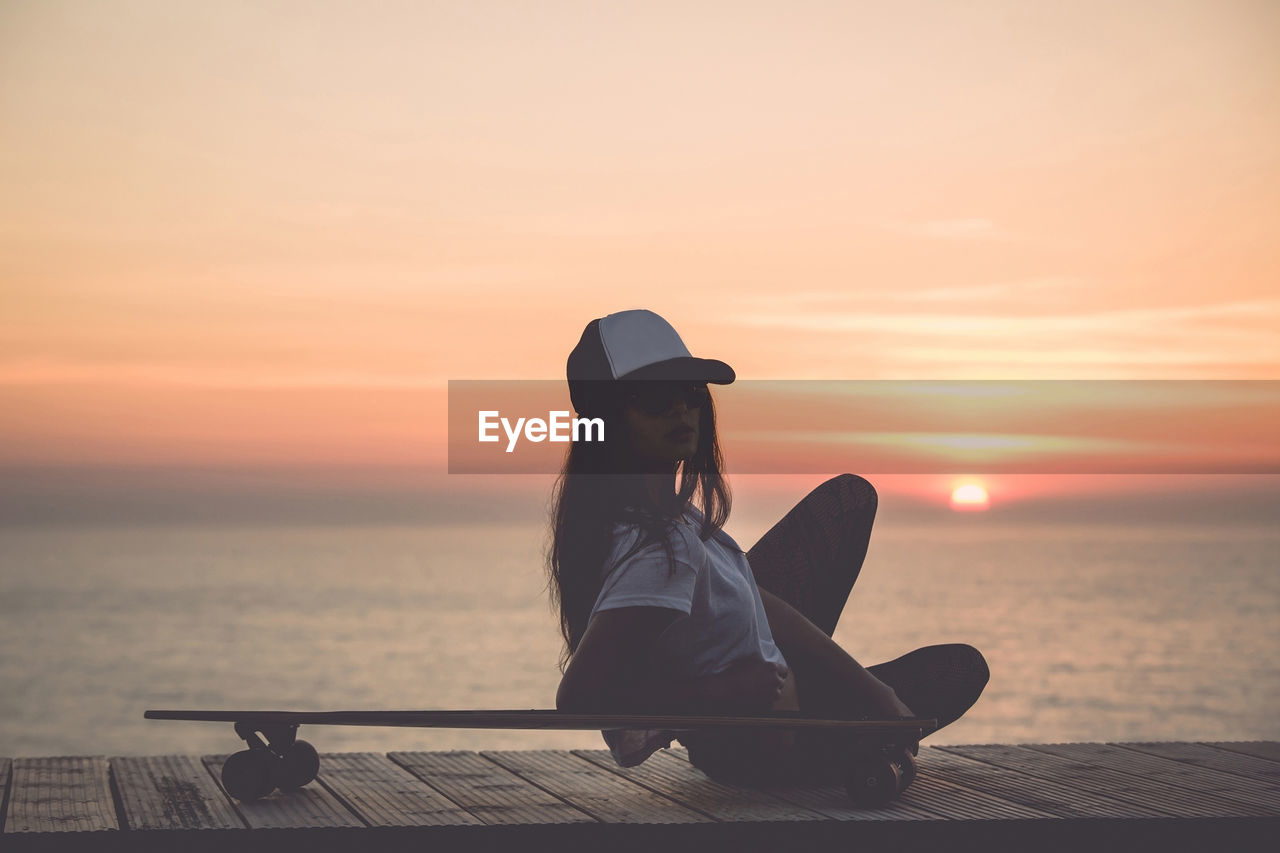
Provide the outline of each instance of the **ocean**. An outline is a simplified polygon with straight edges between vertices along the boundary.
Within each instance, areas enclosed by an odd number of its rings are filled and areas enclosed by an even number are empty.
[[[144,721],[146,708],[369,709],[545,708],[554,706],[560,641],[540,565],[545,531],[536,524],[485,525],[60,525],[0,528],[0,755],[19,756],[215,753],[239,748],[229,724]],[[1271,525],[1003,523],[987,519],[943,524],[877,524],[866,561],[835,636],[865,666],[932,643],[967,642],[983,650],[993,673],[985,693],[966,717],[931,738],[931,743],[1280,739],[1280,570],[1280,531]],[[596,732],[531,732],[314,727],[304,734],[323,751],[515,748],[601,748]],[[769,524],[735,517],[725,529],[747,548]]]

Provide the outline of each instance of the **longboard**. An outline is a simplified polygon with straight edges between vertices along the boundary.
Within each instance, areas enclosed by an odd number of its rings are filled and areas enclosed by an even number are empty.
[[[557,710],[424,710],[390,711],[146,710],[145,719],[214,722],[230,722],[249,748],[229,756],[222,769],[222,783],[230,795],[242,801],[260,799],[273,791],[299,788],[315,779],[319,769],[319,754],[309,742],[295,738],[299,725],[329,725],[444,728],[566,730],[658,729],[675,732],[687,731],[768,729],[781,730],[822,729],[841,732],[847,760],[846,788],[856,804],[880,805],[898,795],[914,779],[916,743],[937,728],[935,719],[864,720],[834,720],[791,714],[722,716],[573,714]]]

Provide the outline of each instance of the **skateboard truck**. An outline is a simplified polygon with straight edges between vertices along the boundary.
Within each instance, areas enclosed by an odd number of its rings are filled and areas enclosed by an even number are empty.
[[[866,807],[877,807],[885,805],[901,794],[917,777],[917,765],[912,750],[908,747],[887,747],[882,750],[853,756],[844,775],[844,782],[847,793],[855,804]]]
[[[315,779],[319,768],[319,754],[309,742],[297,739],[298,724],[269,723],[259,724],[238,721],[233,724],[236,733],[249,747],[228,757],[221,770],[221,780],[228,794],[242,801],[254,800],[266,796],[276,789],[289,790],[300,788]]]
[[[278,755],[282,755],[292,747],[296,741],[298,724],[262,724],[256,725],[244,722],[235,722],[234,727],[235,733],[246,742],[249,748],[267,749]],[[266,738],[265,743],[260,735]]]

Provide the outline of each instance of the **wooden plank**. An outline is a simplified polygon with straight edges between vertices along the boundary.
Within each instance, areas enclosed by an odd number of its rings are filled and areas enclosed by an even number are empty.
[[[819,819],[854,821],[899,820],[920,820],[935,821],[939,818],[956,818],[962,820],[978,817],[1007,819],[1045,817],[1044,813],[988,794],[967,789],[921,773],[905,792],[886,806],[875,808],[856,807],[842,785],[824,786],[820,788],[768,788],[768,793],[808,815]],[[672,748],[664,765],[678,761],[693,775],[707,785],[710,780],[689,763],[689,752]],[[732,794],[761,793],[756,790],[727,787]],[[610,753],[601,751],[600,756],[607,759]]]
[[[884,805],[873,807],[858,804],[853,801],[842,784],[814,787],[793,787],[773,789],[780,798],[815,811],[828,818],[841,821],[879,822],[892,821],[928,822],[945,820],[945,813],[922,801],[919,779],[906,791]]]
[[[0,831],[3,831],[8,810],[8,801],[9,781],[11,766],[11,759],[7,757],[0,757]]]
[[[363,827],[363,823],[322,785],[313,782],[303,788],[287,792],[277,791],[262,799],[250,802],[243,802],[231,799],[234,808],[250,829],[325,829]],[[221,788],[220,772],[227,755],[206,755],[201,758],[207,770]]]
[[[387,757],[487,824],[539,824],[596,823],[594,818],[472,751],[452,751],[448,752],[392,752]]]
[[[1007,820],[1053,818],[1052,814],[1000,796],[986,790],[962,785],[945,772],[938,772],[940,768],[931,759],[931,747],[922,747],[917,758],[918,772],[915,780],[899,798],[903,802],[952,820],[968,821],[975,820]]]
[[[193,756],[152,756],[148,757],[113,757],[110,764],[124,815],[125,828],[136,831],[159,830],[212,830],[243,829],[245,825],[218,784],[214,781],[199,760]]]
[[[1270,760],[1280,763],[1280,742],[1270,741],[1253,741],[1249,742],[1207,742],[1206,745],[1220,749]]]
[[[854,805],[842,786],[769,788],[769,791],[779,798],[796,805],[816,812],[826,818],[839,821],[864,821],[869,822],[904,821],[913,822],[942,820],[941,815],[901,796],[882,806],[872,808]]]
[[[340,800],[366,824],[372,827],[445,826],[477,825],[481,822],[405,769],[384,756],[373,753],[327,753],[321,755],[319,782]]]
[[[866,808],[854,806],[842,786],[833,785],[820,788],[795,788],[791,786],[772,786],[762,791],[773,797],[829,820],[846,821],[926,820],[939,820],[937,813],[899,798],[879,808]],[[684,761],[696,775],[705,780],[710,781],[700,770],[689,763],[689,750],[667,751],[664,761]],[[740,795],[755,789],[727,785],[728,789]]]
[[[618,766],[608,750],[574,750],[573,754],[607,771],[669,798],[716,821],[729,823],[767,821],[773,822],[822,820],[823,816],[815,811],[803,808],[759,790],[726,785],[709,779],[680,756],[686,752],[681,749],[664,749],[656,753],[643,763],[635,767],[625,768]]]
[[[109,781],[109,765],[105,756],[83,757],[19,758],[13,760],[8,818],[3,831],[8,834],[29,833],[106,832],[117,831],[119,827]]]
[[[681,805],[672,799],[626,779],[574,754],[556,750],[527,750],[523,751],[487,751],[480,754],[604,823],[676,824],[697,823],[714,823],[712,819]]]
[[[1134,843],[1160,838],[1162,844],[1191,847],[1214,837],[1230,847],[1274,834],[1280,809],[1279,763],[1258,755],[1207,744],[1055,744],[924,747],[920,753],[920,777],[899,799],[883,809],[855,809],[842,788],[757,790],[715,783],[688,763],[685,749],[662,750],[637,768],[617,768],[607,750],[458,753],[343,753],[323,755],[320,778],[302,790],[242,804],[228,798],[217,780],[223,757],[91,757],[0,760],[0,793],[2,828],[15,845],[84,843],[101,846],[101,832],[122,845],[131,837],[144,850],[178,832],[173,847],[219,838],[216,844],[338,843],[361,846],[365,826],[386,827],[377,838],[407,845],[423,838],[415,827],[433,827],[432,846],[477,848],[492,841],[538,847],[540,842],[671,850],[789,843],[823,848],[855,838],[926,849],[950,840],[989,847],[996,841],[1065,849],[1092,846],[1123,830]],[[320,830],[316,835],[236,834],[244,829]],[[1090,818],[1136,818],[1113,823]],[[626,825],[624,843],[614,825]],[[1085,818],[1064,823],[1050,817]],[[38,833],[58,833],[51,841]]]
[[[974,790],[979,790],[1037,811],[1061,818],[1142,818],[1162,816],[1162,812],[1111,797],[1104,791],[1086,791],[1064,785],[1055,779],[1043,777],[1034,773],[992,764],[951,752],[947,747],[929,747],[920,750],[921,773],[946,779],[950,783]]]
[[[899,799],[885,807],[877,809],[855,807],[844,788],[808,789],[781,800],[810,818],[844,820],[892,820],[915,817],[921,820],[936,820],[941,817],[963,820],[981,819],[1048,817],[1047,813],[981,792],[963,788],[933,775],[920,774]],[[680,758],[694,779],[708,781],[704,775],[689,764],[689,753],[683,749],[670,749],[672,758]],[[750,789],[729,788],[730,792],[745,792]],[[599,755],[608,758],[608,751],[600,751]],[[777,820],[777,818],[756,818],[756,820]],[[774,789],[780,798],[787,796]]]
[[[1106,768],[1089,759],[1071,759],[1035,750],[1025,745],[983,745],[979,746],[947,746],[938,748],[997,765],[1056,780],[1064,786],[1080,790],[1105,792],[1108,796],[1178,817],[1213,817],[1246,816],[1257,814],[1254,809],[1224,798],[1175,787],[1160,779],[1135,776]]]
[[[1168,784],[1189,790],[1221,796],[1234,802],[1254,806],[1250,813],[1260,815],[1280,815],[1280,783],[1253,779],[1179,760],[1171,756],[1127,749],[1117,745],[1094,743],[1030,745],[1033,749],[1143,777],[1156,778]]]
[[[1280,763],[1256,756],[1221,750],[1208,744],[1169,742],[1171,743],[1154,742],[1150,743],[1124,743],[1116,745],[1129,749],[1169,758],[1199,766],[1215,769],[1273,783],[1280,783]]]

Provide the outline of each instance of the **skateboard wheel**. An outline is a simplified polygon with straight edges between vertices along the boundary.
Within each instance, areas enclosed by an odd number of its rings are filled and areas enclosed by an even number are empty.
[[[306,740],[296,740],[280,759],[272,763],[272,779],[274,786],[283,791],[302,787],[314,780],[319,770],[319,757],[315,748]]]
[[[893,800],[902,790],[902,773],[897,766],[886,757],[875,759],[865,759],[857,761],[851,766],[845,780],[847,793],[856,805],[867,807],[881,806]]]
[[[904,750],[899,760],[899,764],[902,772],[901,785],[901,790],[905,790],[915,779],[917,775],[917,763],[912,753],[908,750]]]
[[[265,749],[247,749],[233,754],[224,762],[221,772],[222,783],[228,794],[241,801],[252,801],[269,795],[276,786],[272,779],[272,765],[276,759]]]

